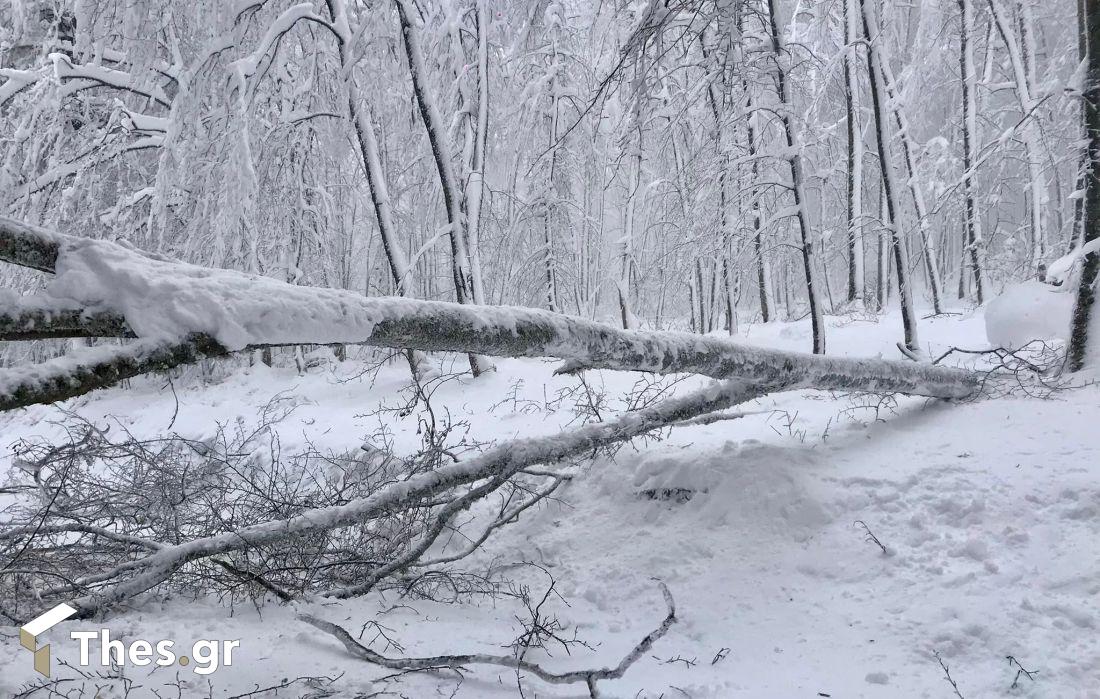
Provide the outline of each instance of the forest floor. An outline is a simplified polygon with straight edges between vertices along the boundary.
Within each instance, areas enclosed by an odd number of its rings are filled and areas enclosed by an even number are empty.
[[[852,398],[809,392],[777,394],[742,407],[751,414],[737,420],[687,427],[625,447],[613,459],[590,462],[544,506],[490,540],[467,567],[530,562],[507,573],[538,597],[555,580],[548,608],[590,646],[527,655],[555,670],[611,665],[659,623],[665,612],[656,580],[665,582],[676,599],[678,623],[620,680],[599,685],[605,696],[649,698],[1100,697],[1100,388],[1092,385],[1058,393],[1050,401],[1019,396],[957,404],[911,399],[873,409]],[[127,668],[135,696],[228,697],[288,682],[277,696],[517,697],[516,673],[476,666],[461,679],[450,673],[380,678],[391,673],[350,658],[336,640],[294,619],[289,607],[176,600],[133,607],[105,622],[115,638],[241,639],[232,665],[202,677],[188,668]],[[398,454],[417,449],[417,415],[378,414],[378,406],[399,404],[408,368],[394,363],[371,375],[351,361],[298,374],[294,367],[241,369],[210,385],[178,380],[173,391],[152,377],[81,399],[67,407],[96,422],[116,420],[139,437],[175,432],[195,438],[210,434],[216,422],[252,421],[273,396],[296,405],[278,427],[284,454],[306,445],[353,450],[386,424]],[[521,630],[522,606],[509,596],[454,604],[403,599],[391,592],[309,609],[357,634],[368,620],[377,620],[409,656],[473,652],[505,653]],[[576,377],[553,377],[551,362],[507,359],[489,376],[444,381],[432,396],[436,414],[469,424],[469,438],[486,441],[554,432],[578,421]],[[829,353],[899,358],[900,319],[829,318]],[[987,347],[981,313],[924,320],[921,338],[934,355],[950,346]],[[10,468],[7,446],[23,437],[56,435],[57,407],[37,407],[0,416],[0,473]],[[16,629],[0,626],[0,695],[7,696],[34,680],[30,654],[19,646]],[[55,678],[72,678],[67,688],[110,684],[77,676],[70,629],[98,628],[94,622],[71,622],[51,630]],[[809,347],[809,322],[744,326],[738,340],[789,349]],[[636,373],[588,372],[587,383],[615,408],[640,378]],[[524,697],[587,697],[583,686],[552,686],[526,676],[521,684]],[[398,654],[368,629],[362,638],[378,651]],[[885,554],[857,521],[865,524],[887,549]],[[117,685],[99,696],[123,696]],[[692,377],[671,390],[703,382]]]

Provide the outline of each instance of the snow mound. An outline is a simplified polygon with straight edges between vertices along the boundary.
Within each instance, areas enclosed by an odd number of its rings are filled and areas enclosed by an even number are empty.
[[[1032,280],[1007,286],[1002,294],[988,304],[985,313],[986,335],[991,346],[1012,349],[1021,347],[1034,340],[1064,340],[1068,334],[1074,299],[1074,295],[1064,288],[1053,286]]]
[[[830,521],[831,517],[823,504],[807,487],[807,471],[812,469],[814,458],[803,449],[771,446],[750,439],[739,442],[727,442],[719,449],[700,452],[696,447],[666,448],[643,452],[628,462],[629,475],[613,468],[607,486],[610,491],[629,481],[636,495],[657,501],[662,508],[674,502],[673,512],[690,512],[691,526],[707,528],[733,526],[743,532],[752,531],[765,536],[780,534],[785,538],[804,540]]]

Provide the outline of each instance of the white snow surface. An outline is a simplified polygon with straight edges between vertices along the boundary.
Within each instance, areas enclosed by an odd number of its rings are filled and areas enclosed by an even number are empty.
[[[1100,698],[1100,577],[1096,555],[1100,524],[1100,389],[1088,385],[1046,401],[1020,397],[958,404],[907,398],[879,415],[815,392],[778,393],[745,406],[742,419],[676,429],[664,439],[637,440],[609,461],[591,463],[549,504],[501,532],[472,560],[535,561],[550,570],[569,605],[552,601],[553,611],[594,648],[529,657],[559,670],[615,664],[665,614],[655,578],[667,583],[677,602],[678,622],[621,680],[600,684],[609,697],[881,698],[955,696],[932,652],[939,652],[964,697]],[[241,639],[234,665],[202,678],[184,668],[125,670],[139,687],[130,697],[174,696],[177,676],[183,697],[228,697],[305,675],[341,676],[327,696],[297,682],[276,696],[361,697],[384,691],[410,697],[518,697],[515,672],[475,665],[460,684],[453,674],[421,674],[380,682],[390,672],[352,659],[335,640],[295,620],[292,609],[277,605],[224,607],[213,599],[138,605],[104,621],[116,638]],[[279,429],[284,453],[309,442],[334,449],[356,447],[379,426],[372,408],[389,403],[408,380],[408,368],[398,361],[371,377],[356,360],[299,374],[292,368],[240,367],[213,385],[148,378],[77,399],[64,406],[100,423],[114,418],[141,437],[172,431],[195,437],[210,435],[216,422],[249,421],[275,394],[299,404]],[[404,600],[392,593],[305,607],[357,633],[368,619],[384,624],[412,657],[448,652],[500,652],[519,633],[517,604],[507,598],[451,604]],[[503,359],[492,374],[448,382],[435,394],[435,406],[471,423],[470,438],[492,440],[552,433],[576,419],[566,403],[553,412],[537,406],[578,379],[552,376],[553,362]],[[876,322],[829,317],[830,353],[895,356],[901,320],[893,315]],[[981,347],[985,340],[980,312],[922,322],[929,355],[951,346]],[[58,407],[39,406],[0,415],[0,443],[5,447],[22,437],[57,434]],[[12,627],[0,627],[0,695],[7,696],[34,678],[29,655]],[[739,340],[772,347],[801,350],[809,343],[809,322],[743,326]],[[77,646],[68,631],[99,628],[97,622],[69,621],[49,631],[56,677],[74,675],[57,660],[75,661]],[[418,414],[387,419],[398,451],[415,449]],[[586,381],[616,396],[628,391],[640,375],[591,371]],[[551,686],[529,677],[522,682],[527,697],[585,697],[581,686]],[[547,581],[537,570],[519,568],[516,577],[540,593]],[[865,522],[890,552],[885,556],[854,522]],[[691,492],[689,498],[651,499],[645,491]],[[1018,680],[1009,654],[1038,674]],[[704,382],[691,378],[676,387],[683,392]],[[461,369],[464,357],[435,357]],[[11,467],[2,450],[0,472]],[[371,647],[394,654],[379,640]]]
[[[1017,349],[1035,340],[1052,340],[1065,341],[1068,336],[1076,289],[1055,286],[1033,280],[1008,285],[1001,294],[987,305],[984,313],[987,338],[991,346],[1009,349]]]

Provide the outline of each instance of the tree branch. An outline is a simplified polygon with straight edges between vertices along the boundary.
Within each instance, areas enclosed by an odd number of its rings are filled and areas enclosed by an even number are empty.
[[[493,665],[527,672],[551,684],[585,683],[594,697],[596,681],[621,678],[631,666],[661,638],[677,620],[673,598],[665,583],[659,583],[667,608],[667,613],[659,626],[648,634],[625,655],[615,667],[579,670],[556,673],[545,669],[539,665],[517,657],[482,654],[447,655],[419,658],[388,658],[360,644],[343,627],[308,614],[297,614],[298,619],[332,635],[339,640],[352,655],[367,662],[395,670],[415,671],[442,668],[456,669],[473,664]]]

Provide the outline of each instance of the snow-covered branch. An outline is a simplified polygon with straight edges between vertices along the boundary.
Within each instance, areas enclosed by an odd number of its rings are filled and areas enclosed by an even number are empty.
[[[487,665],[510,668],[529,673],[550,684],[564,684],[585,683],[593,697],[597,696],[596,683],[603,680],[618,679],[662,637],[666,634],[676,620],[675,602],[665,583],[659,583],[667,609],[667,613],[659,626],[644,637],[613,667],[557,672],[553,672],[520,657],[483,654],[446,655],[420,658],[390,658],[376,652],[361,644],[341,626],[309,614],[299,614],[297,618],[333,636],[342,643],[351,655],[367,662],[394,670],[405,671],[416,671],[446,668],[459,669],[468,665]]]

